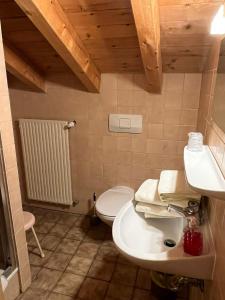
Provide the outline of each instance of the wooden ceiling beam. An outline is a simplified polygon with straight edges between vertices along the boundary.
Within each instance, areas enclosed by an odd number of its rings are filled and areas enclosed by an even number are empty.
[[[15,0],[15,1],[52,46],[80,80],[89,92],[99,92],[101,75],[95,64],[92,60],[83,43],[74,29],[68,18],[65,14],[62,8],[58,2],[58,0]]]
[[[29,64],[26,60],[24,60],[18,52],[10,46],[8,45],[4,42],[4,53],[7,71],[33,89],[38,91],[45,92],[45,81],[43,77],[36,71],[34,67]]]
[[[132,9],[136,26],[140,49],[146,77],[148,84],[148,88],[150,92],[157,93],[161,93],[162,77],[162,65],[160,43],[160,28],[159,11],[159,7],[158,0],[131,0]]]

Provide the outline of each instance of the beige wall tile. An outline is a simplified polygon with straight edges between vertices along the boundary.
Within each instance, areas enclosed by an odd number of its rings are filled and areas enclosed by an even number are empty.
[[[130,151],[118,151],[117,156],[117,162],[118,164],[131,165],[132,161],[132,152]]]
[[[167,124],[171,124],[176,125],[180,123],[181,111],[182,110],[172,109],[167,109],[164,114],[164,123]]]
[[[177,125],[168,124],[164,124],[163,129],[163,139],[173,140],[175,141],[179,140],[180,134],[180,130],[181,126]]]
[[[145,153],[134,153],[136,152],[132,153],[132,165],[138,165],[145,166],[147,161],[147,154]]]
[[[181,93],[183,93],[184,83],[184,78],[185,74],[178,74],[166,73],[163,78],[164,82],[163,91],[175,91]]]
[[[181,109],[182,104],[182,100],[183,94],[181,91],[173,90],[167,90],[164,96],[165,100],[165,109],[172,110],[176,110]]]
[[[182,125],[185,125],[196,126],[197,123],[198,111],[197,109],[189,109],[187,110],[183,110],[181,113],[181,121],[180,121]]]
[[[153,101],[152,106],[150,112],[150,122],[156,124],[165,122],[164,117],[164,106],[161,98],[163,97],[160,94],[159,99],[160,97],[159,101],[155,100]]]
[[[150,123],[148,126],[148,137],[153,139],[156,138],[160,139],[163,138],[163,128],[164,130],[163,124],[154,124]]]
[[[101,77],[101,91],[107,90],[106,91],[112,90],[116,90],[117,88],[117,79],[114,75],[114,74],[109,73],[107,74],[103,74],[105,75]]]
[[[163,150],[164,144],[162,140],[150,139],[148,140],[147,141],[147,152],[151,154],[163,154]]]
[[[132,137],[130,136],[120,136],[122,137],[118,137],[117,140],[117,149],[120,151],[131,151],[132,145]]]
[[[133,74],[117,74],[117,89],[120,90],[134,90],[134,81]]]
[[[184,83],[183,101],[182,105],[184,109],[197,109],[199,106],[199,102],[200,92],[201,86],[202,74],[185,74]]]
[[[118,104],[118,106],[125,106],[127,107],[132,106],[133,91],[129,90],[118,90],[117,98]]]
[[[132,138],[132,151],[135,152],[139,152],[146,153],[147,147],[147,142],[146,138],[144,138],[140,136],[135,136],[135,134]]]

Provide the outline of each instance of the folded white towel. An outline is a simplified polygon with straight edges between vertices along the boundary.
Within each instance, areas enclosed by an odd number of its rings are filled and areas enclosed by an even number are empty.
[[[160,200],[163,202],[168,202],[172,204],[171,202],[177,201],[176,202],[182,201],[188,204],[188,201],[192,200],[195,201],[200,201],[201,196],[200,194],[196,194],[180,193],[164,193],[160,194]]]
[[[189,200],[200,200],[201,196],[191,191],[187,185],[185,179],[184,171],[170,170],[161,171],[160,180],[150,179],[144,181],[138,190],[135,194],[135,199],[137,203],[135,208],[137,212],[143,212],[146,218],[155,217],[153,218],[160,217],[164,218],[167,217],[181,217],[181,215],[176,212],[169,212],[167,209],[169,203],[178,206],[182,208],[187,208]]]
[[[162,201],[165,201],[170,202],[171,200],[182,201],[187,200],[185,201],[192,200],[200,200],[200,195],[195,193],[193,190],[191,190],[186,181],[184,171],[172,170],[163,170],[160,175],[160,178],[158,186],[158,192]]]
[[[153,204],[156,206],[161,206],[166,207],[168,206],[168,202],[171,204],[184,208],[188,206],[189,197],[181,200],[180,198],[176,199],[176,194],[169,194],[170,196],[167,201],[167,199],[163,201],[162,202],[160,196],[159,198],[158,189],[158,185],[157,185],[159,181],[157,180],[148,179],[142,184],[138,190],[135,195],[135,200],[139,203],[144,203],[144,204],[148,203]]]
[[[171,216],[160,216],[152,214],[146,213],[144,213],[144,216],[147,220],[149,218],[153,219],[157,219],[162,218],[160,219],[170,218],[174,218],[174,217],[170,215]],[[180,216],[175,216],[178,217]]]
[[[146,179],[141,185],[138,190],[135,194],[135,200],[139,202],[141,202],[150,203],[154,201],[158,193],[157,186],[158,188],[158,180],[152,179]]]
[[[136,211],[139,212],[145,212],[143,213],[148,214],[160,217],[180,217],[180,214],[179,214],[175,212],[169,212],[167,209],[167,207],[160,206],[144,203],[138,203],[136,206]]]

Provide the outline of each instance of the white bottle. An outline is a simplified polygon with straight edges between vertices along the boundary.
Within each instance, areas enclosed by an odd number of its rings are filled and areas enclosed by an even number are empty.
[[[198,152],[203,150],[203,137],[202,133],[198,132],[192,132],[188,133],[188,138],[189,136],[187,148],[190,152],[191,151]]]

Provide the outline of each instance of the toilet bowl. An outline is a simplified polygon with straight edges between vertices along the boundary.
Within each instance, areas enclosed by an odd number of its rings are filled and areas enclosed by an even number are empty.
[[[117,214],[124,204],[134,199],[134,191],[132,188],[125,186],[115,186],[106,191],[99,196],[96,202],[96,213],[101,220],[105,223],[110,226],[112,226],[114,220]]]

